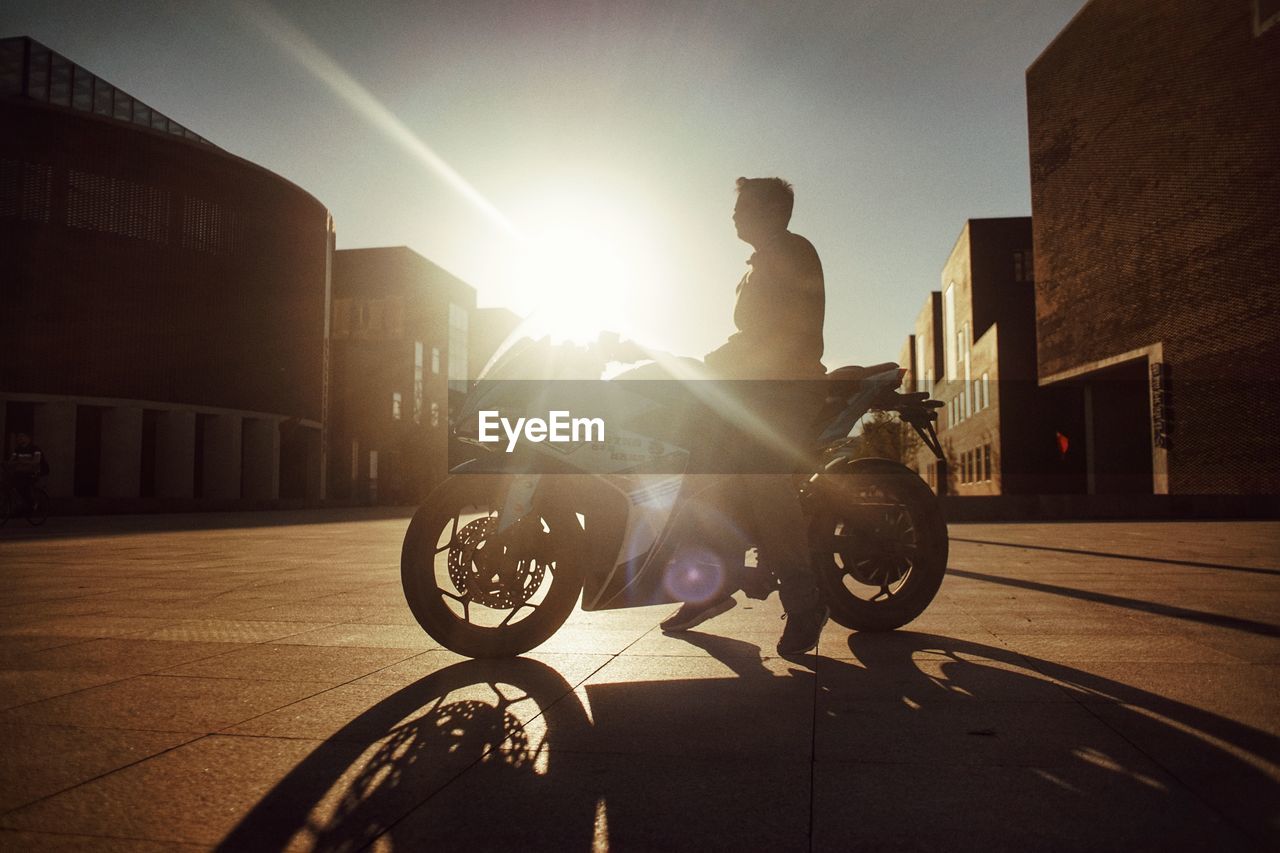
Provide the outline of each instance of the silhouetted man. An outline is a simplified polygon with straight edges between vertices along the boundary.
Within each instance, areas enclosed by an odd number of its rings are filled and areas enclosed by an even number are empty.
[[[795,200],[791,185],[779,178],[739,178],[733,219],[738,237],[755,249],[748,262],[750,269],[737,286],[734,319],[737,330],[724,345],[706,356],[707,366],[719,376],[734,379],[770,380],[767,397],[752,400],[750,407],[768,435],[757,435],[743,454],[762,461],[766,473],[746,474],[732,484],[757,544],[761,565],[778,579],[781,600],[787,615],[787,625],[778,646],[779,654],[802,654],[815,648],[829,614],[816,588],[810,562],[805,521],[791,477],[788,455],[777,448],[779,440],[803,449],[811,415],[803,389],[777,380],[815,379],[825,375],[822,359],[825,296],[822,266],[814,247],[804,238],[787,230]],[[689,602],[661,625],[664,631],[687,630],[735,606],[731,595],[722,595],[705,602]]]

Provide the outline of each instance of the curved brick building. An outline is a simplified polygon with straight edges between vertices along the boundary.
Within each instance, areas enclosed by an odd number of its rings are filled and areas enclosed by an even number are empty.
[[[326,207],[304,191],[263,168],[228,153],[29,38],[0,39],[0,264],[4,309],[0,316],[0,431],[8,451],[15,431],[32,432],[54,468],[46,485],[53,496],[145,503],[254,501],[322,497],[327,343],[333,225]]]

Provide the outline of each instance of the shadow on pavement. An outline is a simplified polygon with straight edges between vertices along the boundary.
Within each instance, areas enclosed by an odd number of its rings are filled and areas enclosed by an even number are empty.
[[[690,633],[688,639],[733,670],[724,677],[679,678],[680,668],[700,659],[663,658],[674,680],[591,683],[575,691],[554,669],[533,660],[464,661],[404,687],[357,716],[268,791],[220,845],[220,850],[280,849],[291,843],[322,851],[356,850],[378,839],[380,849],[592,849],[606,842],[619,848],[780,849],[1038,849],[1219,849],[1276,848],[1279,739],[1241,723],[1060,664],[1024,657],[1004,648],[927,634],[898,633],[850,637],[853,661],[807,657],[801,667],[745,655],[743,642]]]

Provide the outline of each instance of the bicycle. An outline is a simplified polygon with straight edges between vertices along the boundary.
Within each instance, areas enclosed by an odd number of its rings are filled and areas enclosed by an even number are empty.
[[[30,489],[31,503],[25,506],[10,468],[6,464],[0,497],[0,528],[6,525],[10,518],[23,514],[31,526],[41,526],[47,519],[48,496],[46,492],[33,483]],[[19,509],[25,509],[25,513],[19,513]]]

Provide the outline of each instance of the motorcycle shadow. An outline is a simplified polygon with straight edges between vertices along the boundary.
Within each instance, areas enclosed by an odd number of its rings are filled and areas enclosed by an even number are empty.
[[[1277,838],[1275,765],[1280,763],[1278,739],[1249,726],[1098,676],[981,643],[902,631],[850,637],[851,661],[811,657],[801,664],[763,657],[751,643],[691,632],[684,637],[708,656],[637,660],[619,658],[577,690],[553,667],[533,659],[460,662],[399,690],[358,715],[273,787],[223,841],[218,849],[363,849],[533,849],[670,848],[750,849],[999,847],[1245,849]],[[1181,754],[1218,792],[1187,794],[1184,774],[1173,775],[1145,757],[1145,743]]]

